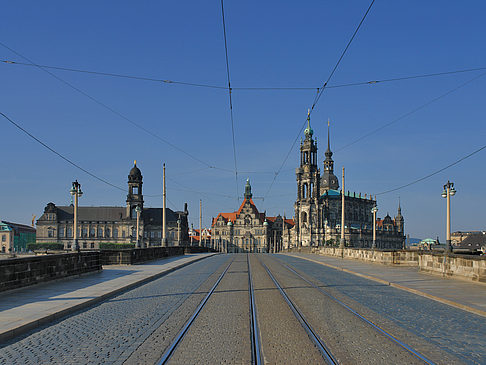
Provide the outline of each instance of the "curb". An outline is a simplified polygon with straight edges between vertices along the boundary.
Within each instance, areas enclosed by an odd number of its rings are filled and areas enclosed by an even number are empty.
[[[181,264],[174,267],[158,273],[135,282],[111,291],[95,298],[89,299],[86,301],[59,311],[44,317],[22,325],[16,328],[0,333],[0,344],[24,333],[48,323],[66,316],[72,313],[100,302],[123,292],[157,279],[174,271],[207,258],[212,257],[218,253],[215,253],[210,255],[198,258],[192,261]]]
[[[296,257],[319,264],[329,267],[333,269],[349,273],[353,275],[361,277],[370,280],[402,290],[437,301],[438,302],[481,316],[486,317],[486,311],[475,308],[433,295],[395,283],[391,282],[369,275],[363,274],[347,269],[323,262],[309,258],[298,256],[290,255]]]

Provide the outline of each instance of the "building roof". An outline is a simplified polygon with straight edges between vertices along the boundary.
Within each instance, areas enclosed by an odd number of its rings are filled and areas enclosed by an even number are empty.
[[[469,235],[461,242],[457,245],[454,245],[454,247],[459,248],[467,248],[478,249],[482,247],[486,247],[486,233],[485,233],[479,232],[481,233],[473,233]]]
[[[359,193],[347,191],[346,193],[345,191],[345,197],[349,197],[358,199],[369,200],[373,200],[371,193],[368,197],[368,195],[363,196]],[[328,189],[325,193],[321,195],[321,199],[327,196],[332,197],[342,196],[341,195],[341,190]]]
[[[119,221],[126,218],[126,207],[116,207],[103,206],[99,207],[78,207],[78,220],[83,221]],[[162,208],[144,208],[142,212],[142,218],[145,224],[149,223],[155,225],[162,225]],[[58,221],[72,221],[74,218],[74,206],[57,206]],[[178,218],[178,214],[174,212],[170,209],[166,207],[166,216],[167,222],[176,222]]]
[[[1,220],[0,223],[4,224],[8,226],[12,229],[17,229],[30,231],[34,233],[36,232],[36,229],[33,227],[27,225],[21,224],[5,221]]]
[[[250,202],[250,206],[251,206],[254,212],[259,218],[262,223],[265,219],[265,213],[260,213],[257,208],[252,199],[251,198],[249,199],[244,199],[244,200],[237,211],[230,213],[219,213],[217,217],[213,219],[211,226],[214,226],[215,222],[220,218],[218,217],[222,217],[226,224],[229,221],[234,222],[239,216],[247,200]]]

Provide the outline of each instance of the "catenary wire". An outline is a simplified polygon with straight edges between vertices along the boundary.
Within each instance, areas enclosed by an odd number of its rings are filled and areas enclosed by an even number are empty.
[[[228,87],[229,103],[231,124],[232,140],[233,151],[235,174],[236,196],[237,200],[239,195],[238,190],[238,174],[236,153],[235,136],[234,118],[233,111],[232,92],[231,88],[230,75],[229,59],[228,54],[227,40],[225,19],[224,12],[224,0],[221,0],[221,4],[222,22],[224,41],[225,55],[226,66]]]
[[[312,105],[309,111],[309,116],[311,115],[321,96],[338,67],[344,57],[352,42],[357,34],[373,5],[375,0],[372,0],[370,4],[347,44],[324,84],[320,89],[318,89]],[[270,184],[269,188],[264,196],[267,196],[274,184],[283,167],[288,159],[295,145],[305,126],[306,122],[304,122],[292,144],[290,149],[286,155],[281,165],[275,174],[271,184]]]
[[[106,104],[93,97],[84,91],[80,89],[56,75],[41,66],[36,64],[31,60],[25,56],[16,51],[0,41],[0,45],[14,53],[20,57],[26,60],[31,63],[35,66],[48,74],[91,100],[116,115],[148,134],[162,142],[166,144],[196,161],[210,168],[219,170],[224,171],[232,171],[226,169],[214,166],[202,160],[190,153],[175,145],[167,140],[152,132],[138,123],[127,117]]]
[[[63,155],[36,137],[20,125],[14,121],[2,112],[0,112],[0,115],[4,117],[7,121],[37,142],[50,151],[55,154],[59,157],[73,166],[80,170],[99,181],[110,186],[119,190],[125,191],[126,189],[120,187],[111,183],[89,171],[85,169],[79,165]]]
[[[227,90],[228,86],[220,86],[216,85],[186,82],[132,75],[104,72],[95,71],[72,68],[56,66],[43,65],[39,65],[39,67],[56,70],[105,76],[119,78],[123,78],[161,83],[200,87]],[[442,76],[464,73],[486,70],[486,67],[471,68],[449,71],[431,73],[414,75],[399,77],[356,82],[332,85],[327,85],[326,89],[368,85],[375,85],[375,84],[409,80],[423,78]],[[232,91],[236,90],[247,91],[257,91],[300,90],[304,91],[313,90],[318,90],[318,87],[297,87],[285,86],[279,87],[275,86],[261,87],[254,86],[244,87],[239,87],[231,86]],[[36,64],[13,61],[12,60],[0,59],[0,62],[6,64],[28,66],[36,66]]]
[[[433,103],[440,100],[445,97],[478,79],[486,75],[486,72],[472,78],[468,80],[440,95],[419,106],[387,123],[386,123],[359,137],[353,141],[343,146],[335,151],[338,152],[343,150],[384,129],[415,113],[419,111]]]
[[[486,144],[478,149],[472,152],[467,155],[462,157],[454,162],[446,166],[427,175],[421,178],[415,180],[411,182],[393,189],[388,190],[375,194],[377,195],[381,195],[400,190],[409,186],[410,186],[427,179],[453,166],[458,164],[463,161],[485,149],[486,149]]]

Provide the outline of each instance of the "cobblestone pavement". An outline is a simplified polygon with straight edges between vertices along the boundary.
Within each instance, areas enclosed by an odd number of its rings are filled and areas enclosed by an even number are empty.
[[[296,305],[338,361],[344,364],[421,364],[424,362],[419,359],[354,315],[338,303],[323,294],[277,262],[269,257],[265,257],[261,260],[265,263],[287,294]]]
[[[465,363],[474,364],[486,364],[486,318],[401,290],[305,260],[285,255],[273,256],[281,261],[289,264],[296,269],[319,282],[321,286],[357,311],[383,328],[400,338],[406,338],[409,345],[423,353],[438,348],[461,360]]]
[[[245,255],[238,254],[230,267],[200,313],[179,345],[170,360],[169,364],[251,364],[250,318],[249,307],[247,259]]]
[[[228,260],[228,256],[218,255],[190,265],[151,282],[124,293],[93,307],[14,339],[0,346],[0,364],[100,364],[121,363],[131,355],[167,318],[178,316],[177,308],[219,268]]]
[[[270,277],[257,258],[262,255],[250,255],[250,262],[254,284],[256,308],[259,328],[261,333],[261,341],[263,354],[265,363],[274,364],[321,364],[325,363],[318,349],[310,339],[304,329],[295,316]]]

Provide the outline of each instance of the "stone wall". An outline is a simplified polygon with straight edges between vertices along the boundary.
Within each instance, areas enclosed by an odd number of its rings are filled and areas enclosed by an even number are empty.
[[[419,267],[421,271],[437,274],[449,277],[458,277],[463,279],[482,282],[486,282],[486,257],[482,256],[468,255],[446,255],[434,253],[419,253]]]
[[[83,252],[79,253],[68,253],[48,255],[0,260],[0,291],[9,290],[42,282],[80,274],[102,270],[101,261],[101,257],[99,252]]]
[[[186,247],[182,246],[175,246],[171,247],[153,247],[145,248],[101,250],[101,261],[103,265],[130,265],[144,262],[170,256],[182,255],[192,253],[210,252],[210,248],[200,247],[194,247],[190,246]]]
[[[313,253],[328,256],[340,257],[350,259],[354,259],[387,265],[392,265],[416,267],[421,271],[444,276],[473,281],[486,282],[486,256],[465,255],[436,253],[424,251],[408,250],[377,250],[358,248],[346,248],[342,249],[334,247],[302,247],[286,250],[290,252]]]

